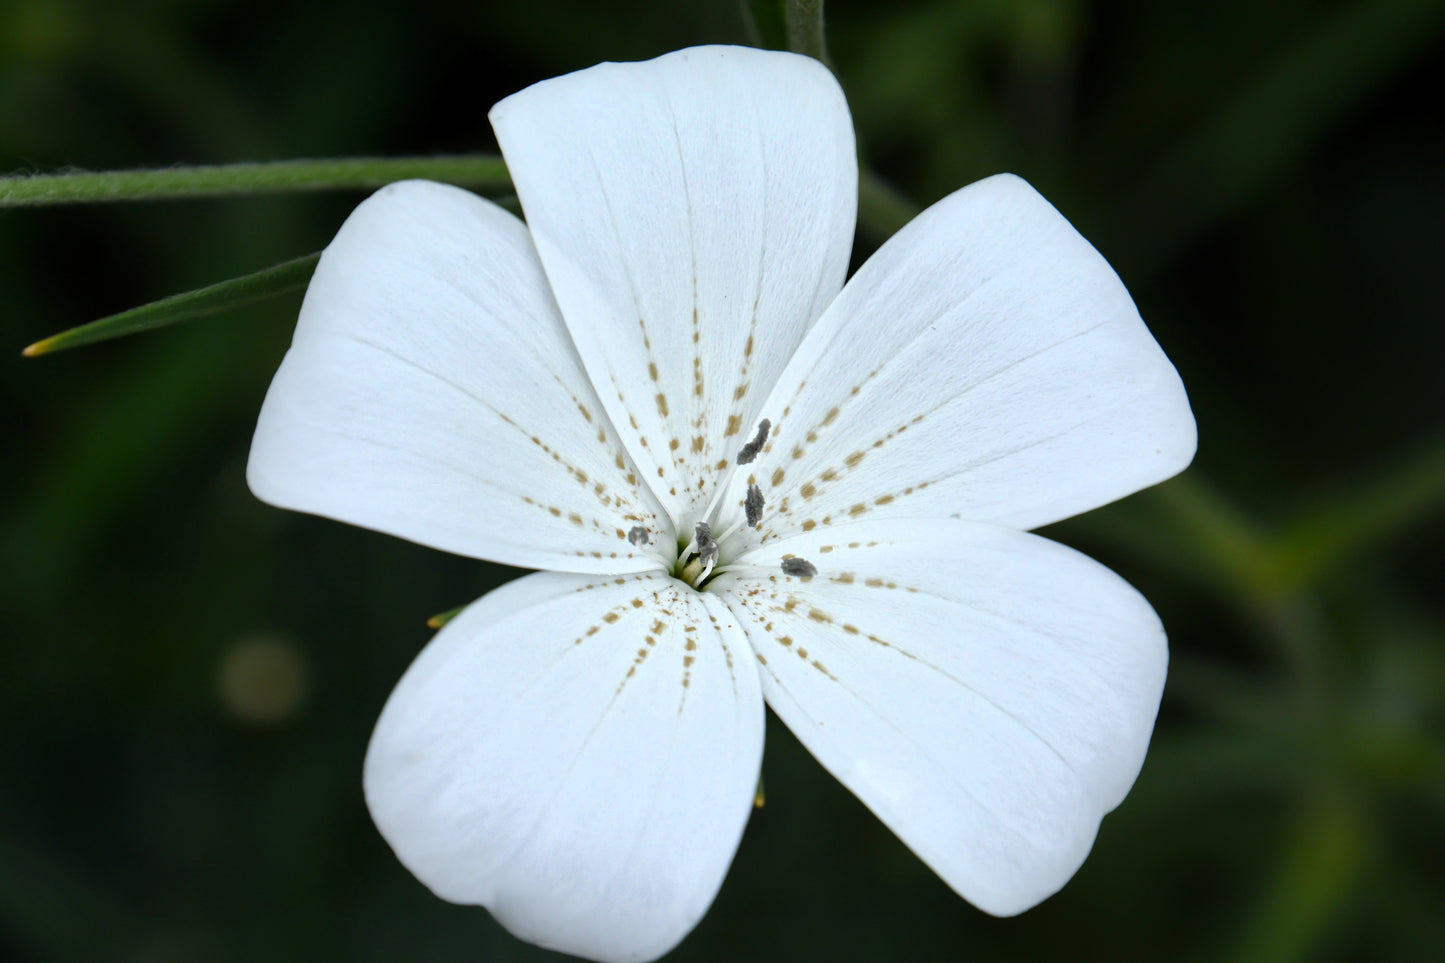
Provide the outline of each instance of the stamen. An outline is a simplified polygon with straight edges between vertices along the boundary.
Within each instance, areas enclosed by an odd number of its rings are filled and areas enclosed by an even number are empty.
[[[729,467],[727,474],[722,478],[702,517],[707,518],[714,518],[720,501],[725,494],[731,490],[729,483],[738,466],[754,462],[767,440],[771,427],[771,422],[767,419],[762,419],[759,424],[756,436],[742,448],[733,466]]]
[[[766,442],[771,426],[769,419],[763,418],[759,424],[756,436],[753,440],[745,444],[737,457],[737,463],[741,465],[749,464],[755,460]]]
[[[750,527],[758,528],[760,524],[764,505],[764,497],[758,485],[750,483],[745,500],[745,508],[747,523]]]
[[[627,540],[634,546],[649,543],[649,537],[646,527],[638,525],[630,529],[627,535]]]
[[[805,559],[797,557],[790,557],[782,560],[781,569],[785,575],[807,578],[811,578],[817,574],[817,568]]]
[[[698,522],[695,531],[698,557],[705,569],[711,569],[717,562],[720,552],[719,544],[713,539],[709,526],[705,523]]]

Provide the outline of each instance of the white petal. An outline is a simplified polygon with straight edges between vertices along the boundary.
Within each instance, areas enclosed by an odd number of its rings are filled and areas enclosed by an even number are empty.
[[[580,571],[635,571],[658,565],[662,546],[672,551],[673,529],[630,462],[595,395],[566,334],[523,224],[501,208],[457,188],[415,180],[385,187],[358,207],[326,250],[308,289],[294,339],[265,399],[251,452],[247,478],[257,497],[274,504],[361,525],[449,551],[521,566]],[[647,544],[628,541],[635,526],[648,530]]]
[[[490,116],[558,302],[598,393],[643,473],[679,526],[695,518],[717,492],[714,482],[756,430],[756,409],[808,329],[840,289],[845,275],[855,219],[857,174],[851,121],[841,90],[827,69],[808,57],[739,47],[699,47],[640,63],[606,64],[537,84],[495,105]]]
[[[757,539],[859,518],[951,516],[1029,529],[1094,508],[1174,475],[1192,460],[1196,438],[1193,418],[1179,378],[1143,323],[1126,289],[1105,261],[1046,200],[1016,176],[1000,175],[964,188],[926,210],[866,262],[806,339],[760,413],[773,421],[775,438],[750,472],[770,506]],[[737,478],[728,498],[729,522],[738,514],[748,476]]]
[[[984,910],[1001,916],[1023,911],[1056,891],[1071,877],[1089,851],[1102,816],[1121,801],[1140,769],[1159,704],[1167,662],[1166,638],[1152,609],[1131,587],[1095,561],[1046,539],[1001,527],[950,520],[865,521],[778,542],[756,552],[713,582],[742,623],[761,662],[765,699],[812,753],[956,891]],[[818,570],[811,579],[783,575],[780,562],[789,554],[805,559]]]
[[[763,713],[757,673],[741,632],[723,604],[660,575],[596,580],[539,572],[488,594],[449,623],[411,666],[386,705],[368,751],[365,772],[366,799],[378,826],[403,863],[442,898],[487,906],[512,933],[541,945],[598,960],[652,960],[689,933],[716,895],[748,817],[761,761]]]

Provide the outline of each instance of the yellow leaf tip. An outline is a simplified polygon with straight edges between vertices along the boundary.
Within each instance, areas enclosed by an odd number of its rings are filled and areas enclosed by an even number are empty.
[[[34,343],[24,348],[21,353],[23,357],[35,357],[43,354],[47,352],[49,343],[51,339],[45,339]]]

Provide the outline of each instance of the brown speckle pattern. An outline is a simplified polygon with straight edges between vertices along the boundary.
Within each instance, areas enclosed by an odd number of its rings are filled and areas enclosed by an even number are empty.
[[[627,656],[619,665],[613,698],[622,695],[643,673],[663,673],[676,683],[679,715],[686,710],[688,694],[700,671],[724,675],[735,691],[738,685],[731,648],[744,638],[730,614],[720,604],[661,574],[654,573],[589,581],[574,588],[573,593],[598,598],[598,613],[577,631],[573,646],[605,646]]]

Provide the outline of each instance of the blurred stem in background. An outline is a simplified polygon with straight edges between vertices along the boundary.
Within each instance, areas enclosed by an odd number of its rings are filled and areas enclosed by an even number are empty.
[[[775,49],[787,50],[813,57],[831,66],[828,55],[823,0],[741,0],[742,14],[755,45]]]

